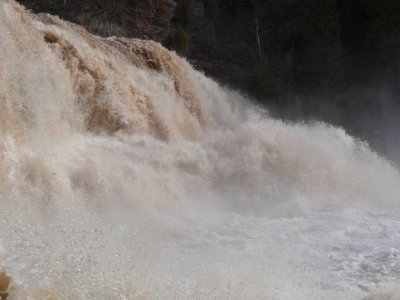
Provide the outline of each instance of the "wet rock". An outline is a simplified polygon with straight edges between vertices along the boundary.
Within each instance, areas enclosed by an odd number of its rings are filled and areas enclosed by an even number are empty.
[[[11,277],[10,277],[3,271],[1,271],[0,274],[0,299],[3,300],[7,299],[9,295],[8,293],[8,289],[11,282]]]
[[[56,43],[59,39],[59,37],[55,34],[51,32],[45,32],[44,34],[44,38],[47,43]]]

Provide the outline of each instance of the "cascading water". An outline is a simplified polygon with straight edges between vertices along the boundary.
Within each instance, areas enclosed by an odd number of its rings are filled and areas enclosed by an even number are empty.
[[[0,263],[13,279],[9,291],[11,299],[360,299],[369,293],[385,289],[395,290],[400,278],[400,211],[397,207],[400,196],[400,173],[388,162],[379,157],[364,144],[351,138],[342,130],[323,124],[289,124],[269,118],[266,113],[235,92],[225,89],[195,70],[183,59],[154,42],[118,38],[102,39],[91,35],[82,28],[49,15],[29,15],[14,0],[0,0]]]

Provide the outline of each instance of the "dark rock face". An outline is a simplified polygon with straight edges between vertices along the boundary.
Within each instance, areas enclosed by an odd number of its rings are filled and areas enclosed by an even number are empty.
[[[179,25],[186,31],[189,38],[189,45],[184,54],[198,68],[226,83],[248,90],[254,90],[256,71],[264,59],[274,64],[268,68],[281,70],[285,81],[300,82],[298,77],[302,77],[301,70],[306,69],[307,62],[300,60],[302,43],[306,43],[304,19],[309,12],[310,5],[303,2],[318,3],[318,0],[283,0],[279,1],[269,0],[122,0],[109,1],[69,0],[65,6],[63,1],[37,0],[22,0],[21,2],[36,11],[47,11],[83,25],[98,34],[109,35],[113,33],[108,24],[115,25],[120,29],[115,35],[122,34],[132,37],[146,38],[159,41],[172,48],[178,49],[175,44],[174,35],[176,29]],[[107,22],[102,28],[96,28],[96,24]],[[91,25],[92,19],[99,20],[95,25]],[[275,73],[267,76],[276,76]]]
[[[112,30],[106,31],[102,30],[102,25],[113,25],[118,27],[122,30],[114,33],[121,34],[131,37],[150,38],[159,41],[164,41],[170,33],[173,18],[175,14],[177,3],[173,0],[99,0],[95,1],[89,0],[67,0],[64,4],[64,1],[44,0],[20,0],[22,4],[36,12],[47,12],[61,17],[65,19],[82,25],[88,28],[96,34],[105,35],[113,34]]]
[[[175,14],[176,4],[173,0],[147,0],[145,1],[135,1],[133,5],[131,4],[130,14],[125,16],[126,20],[125,26],[127,29],[128,35],[141,38],[151,38],[151,39],[163,42],[171,33],[171,21]]]
[[[19,0],[24,4],[36,12],[46,11],[82,25],[98,35],[122,35],[155,40],[182,53],[198,68],[222,82],[243,89],[263,102],[277,101],[283,104],[282,99],[291,95],[312,96],[329,93],[340,90],[346,85],[369,85],[376,80],[375,72],[386,74],[380,81],[389,82],[393,86],[399,86],[400,55],[397,54],[400,44],[400,2],[396,0],[356,0],[352,1],[336,0],[150,0],[67,0],[65,5],[63,0]],[[400,95],[399,88],[395,92]]]
[[[259,60],[257,46],[255,18],[255,5],[249,0],[220,0],[216,1],[210,0],[190,0],[179,3],[183,6],[184,14],[178,17],[179,21],[186,26],[191,39],[191,46],[187,55],[197,67],[206,71],[208,75],[214,76],[223,82],[238,87],[244,88],[248,87],[254,73],[254,69]]]
[[[95,1],[87,0],[68,0],[66,5],[61,1],[39,0],[21,0],[20,2],[36,12],[48,12],[84,26],[94,33],[101,35],[123,35],[159,41],[173,49],[178,49],[175,44],[174,35],[177,27],[181,26],[186,31],[190,41],[188,49],[183,53],[196,67],[225,82],[243,87],[251,78],[254,68],[258,62],[257,48],[255,32],[255,4],[250,0],[117,0],[113,1],[99,0]]]
[[[201,20],[203,17],[204,19],[204,4],[199,2],[190,1],[188,4],[187,9],[187,16],[189,20]]]

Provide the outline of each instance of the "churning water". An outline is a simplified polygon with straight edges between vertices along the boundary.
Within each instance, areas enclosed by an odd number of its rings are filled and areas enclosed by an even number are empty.
[[[14,0],[0,0],[0,264],[13,279],[9,292],[12,299],[360,299],[371,293],[391,291],[376,298],[394,299],[400,276],[400,173],[396,168],[340,129],[324,124],[288,124],[271,118],[263,111],[235,92],[225,89],[195,70],[184,60],[155,42],[117,38],[102,39],[91,35],[82,28],[48,15],[29,15]]]

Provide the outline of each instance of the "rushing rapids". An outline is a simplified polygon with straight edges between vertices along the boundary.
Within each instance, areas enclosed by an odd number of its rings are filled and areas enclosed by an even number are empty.
[[[0,264],[8,274],[2,272],[10,299],[359,299],[363,297],[395,299],[395,292],[380,294],[383,290],[395,291],[400,278],[400,211],[397,207],[400,199],[400,175],[397,169],[369,149],[367,145],[348,136],[343,130],[323,124],[289,124],[269,118],[267,113],[236,93],[222,87],[195,70],[184,60],[155,42],[120,38],[103,39],[91,35],[83,28],[49,15],[30,15],[13,0],[0,0]]]

